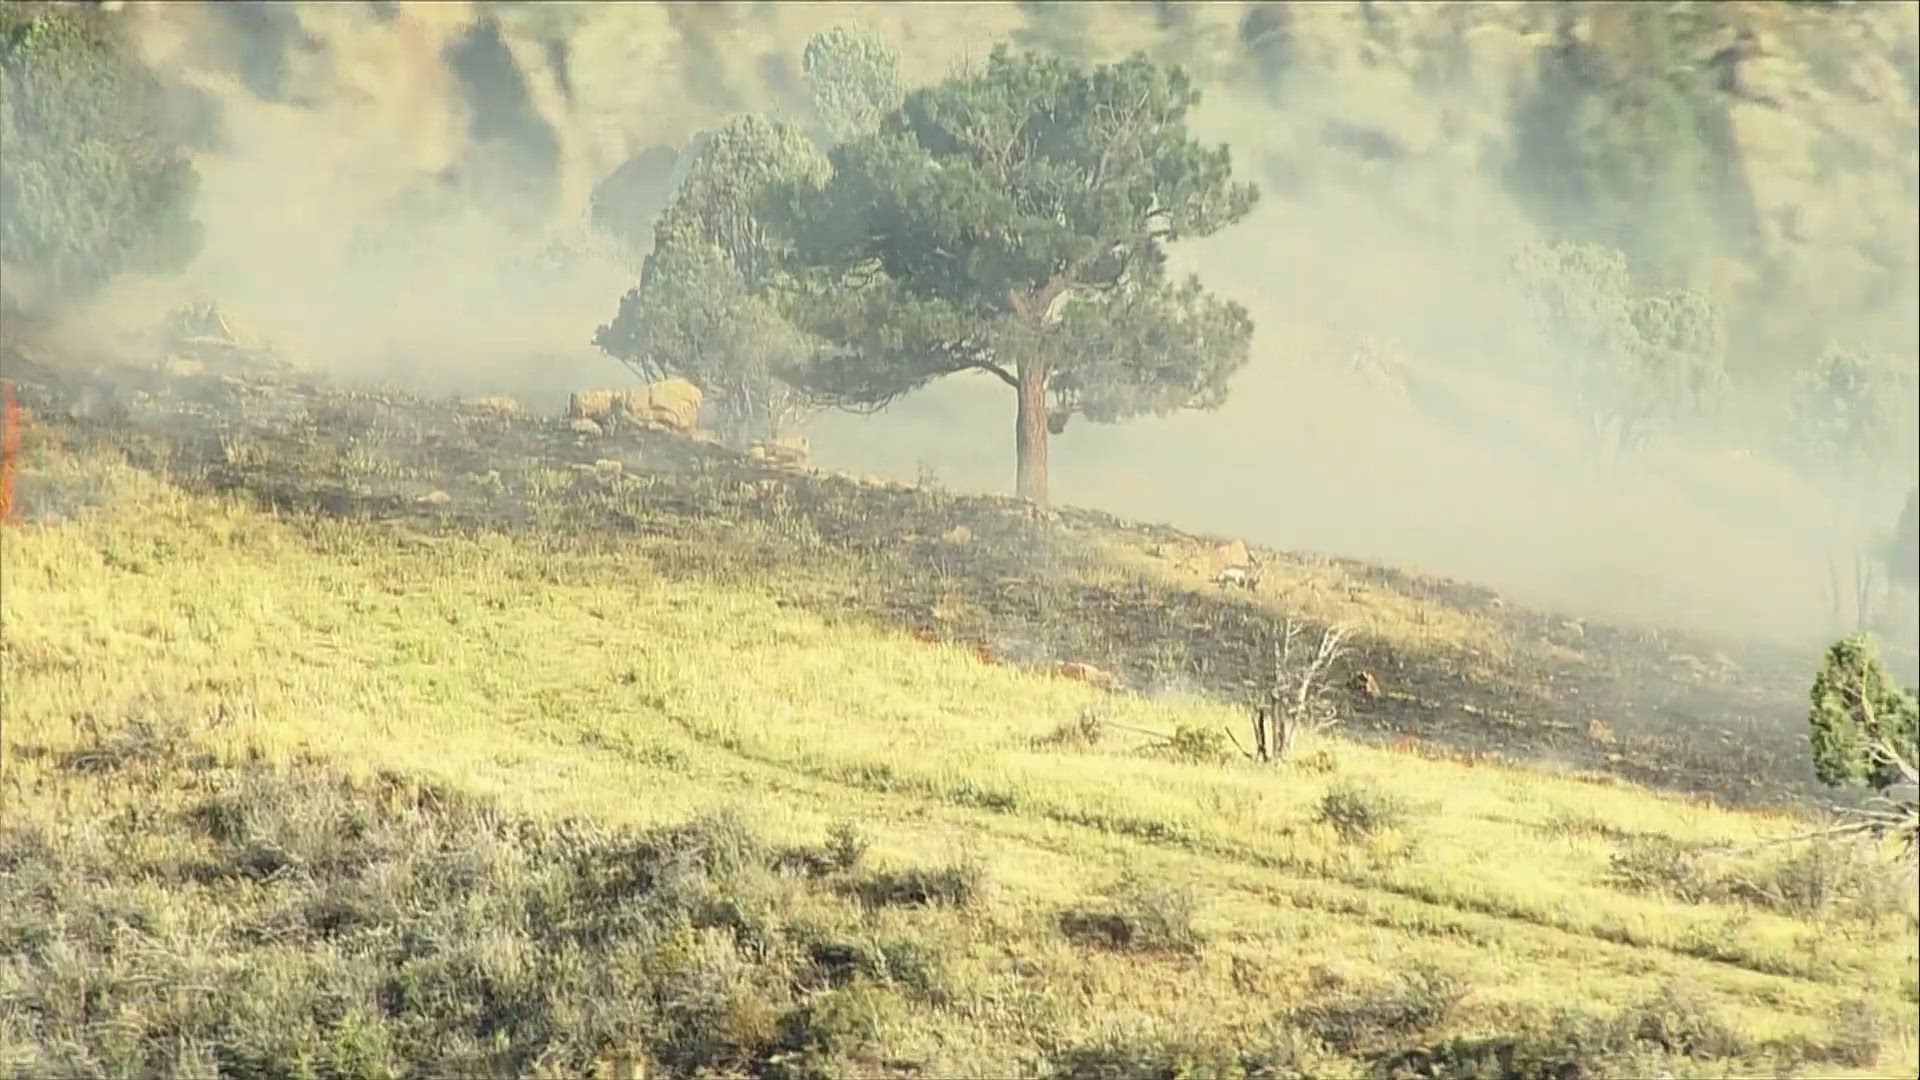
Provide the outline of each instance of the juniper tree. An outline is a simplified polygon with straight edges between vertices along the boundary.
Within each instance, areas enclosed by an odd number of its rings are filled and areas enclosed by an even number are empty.
[[[1200,94],[1180,68],[1158,66],[1141,57],[1088,69],[1055,57],[1020,55],[1000,46],[980,69],[915,92],[872,133],[834,148],[832,178],[817,191],[797,192],[789,204],[798,265],[808,284],[792,310],[832,347],[793,374],[796,381],[823,402],[851,409],[875,409],[946,374],[985,371],[1015,391],[1018,494],[1043,502],[1047,498],[1048,440],[1075,414],[1097,422],[1222,404],[1230,376],[1247,361],[1252,324],[1242,306],[1206,294],[1196,279],[1169,281],[1164,244],[1214,232],[1245,217],[1256,201],[1254,187],[1233,182],[1227,147],[1205,148],[1188,134],[1187,117]]]
[[[1898,768],[1886,758],[1889,750],[1911,762],[1920,748],[1920,707],[1911,691],[1901,688],[1886,671],[1869,636],[1856,635],[1840,640],[1830,648],[1811,689],[1810,733],[1816,776],[1831,787],[1858,783],[1881,790],[1900,779]]]
[[[1816,776],[1828,786],[1868,786],[1879,794],[1869,809],[1851,814],[1856,820],[1840,830],[1876,834],[1896,833],[1912,856],[1920,839],[1920,809],[1911,790],[1901,799],[1888,798],[1889,788],[1920,784],[1915,765],[1920,762],[1920,705],[1912,689],[1902,689],[1883,668],[1871,637],[1856,634],[1832,645],[1812,685],[1809,730]]]
[[[703,387],[720,418],[720,434],[734,444],[781,437],[803,404],[779,376],[810,348],[810,341],[783,316],[779,299],[786,288],[781,235],[770,226],[767,205],[772,194],[795,184],[816,186],[825,176],[827,161],[797,129],[755,114],[731,119],[704,141],[672,201],[654,226],[654,248],[643,264],[640,283],[622,298],[616,318],[598,329],[594,343],[650,380],[679,375]]]

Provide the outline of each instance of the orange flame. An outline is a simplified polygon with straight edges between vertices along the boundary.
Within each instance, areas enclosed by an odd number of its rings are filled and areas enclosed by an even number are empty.
[[[16,466],[20,445],[20,408],[14,394],[13,383],[9,380],[0,380],[0,523],[9,523],[12,518],[14,482]]]

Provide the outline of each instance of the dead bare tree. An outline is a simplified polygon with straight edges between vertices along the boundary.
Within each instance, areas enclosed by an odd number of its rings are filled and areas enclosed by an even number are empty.
[[[1846,557],[1830,550],[1828,557],[1829,600],[1834,626],[1849,632],[1861,632],[1870,628],[1878,609],[1877,601],[1883,585],[1876,574],[1877,566],[1866,551],[1856,550]],[[1850,563],[1851,581],[1847,581],[1847,567],[1842,563]]]
[[[1329,669],[1346,654],[1347,629],[1336,625],[1322,630],[1317,643],[1310,650],[1298,646],[1305,629],[1288,618],[1270,639],[1272,667],[1252,706],[1254,749],[1250,756],[1261,763],[1286,761],[1302,732],[1319,733],[1339,721],[1339,710],[1330,692]]]

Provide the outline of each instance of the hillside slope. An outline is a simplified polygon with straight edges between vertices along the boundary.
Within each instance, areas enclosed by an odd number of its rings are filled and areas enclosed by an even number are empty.
[[[1545,618],[1488,606],[1483,592],[1352,565],[1277,559],[1251,598],[1201,586],[1177,555],[1197,540],[1076,513],[760,469],[695,443],[575,435],[562,424],[322,386],[202,376],[115,397],[58,371],[11,364],[36,415],[21,478],[22,521],[0,543],[7,715],[0,891],[0,1060],[24,1072],[202,1071],[373,1076],[463,1063],[473,1072],[563,1075],[639,1061],[644,1075],[1507,1075],[1784,1070],[1864,1076],[1913,1065],[1916,939],[1896,882],[1843,848],[1747,848],[1802,821],[1650,793],[1606,775],[1557,776],[1477,758],[1322,740],[1280,769],[1236,761],[1216,732],[1244,726],[1239,709],[1171,686],[1224,694],[1249,670],[1256,627],[1278,615],[1352,623],[1383,694],[1351,703],[1373,729],[1538,754],[1573,686],[1512,686],[1515,673],[1588,670],[1586,688],[1625,685],[1646,649],[1589,627],[1579,649],[1544,638]],[[1147,693],[1114,693],[1002,662],[1024,645],[1031,658],[1096,661]],[[1735,789],[1702,755],[1677,780]]]
[[[1263,685],[1273,636],[1289,618],[1304,627],[1344,626],[1354,633],[1346,677],[1368,674],[1379,690],[1346,699],[1353,729],[1378,739],[1424,739],[1457,750],[1604,769],[1632,778],[1742,802],[1796,801],[1821,794],[1805,753],[1804,687],[1813,658],[1791,650],[1609,626],[1570,615],[1525,610],[1480,587],[1327,556],[1266,551],[1258,590],[1223,589],[1211,581],[1229,542],[1071,508],[1035,513],[1019,501],[832,474],[768,470],[718,448],[659,435],[580,436],[563,421],[281,378],[174,377],[113,363],[86,373],[68,365],[32,366],[24,356],[12,364],[26,405],[51,417],[76,416],[68,429],[78,445],[127,453],[136,463],[206,491],[240,493],[278,508],[409,521],[419,528],[554,528],[618,534],[637,552],[660,552],[663,573],[698,581],[716,568],[753,566],[802,608],[974,646],[999,659],[1030,664],[1093,663],[1144,694],[1190,691],[1239,702]]]

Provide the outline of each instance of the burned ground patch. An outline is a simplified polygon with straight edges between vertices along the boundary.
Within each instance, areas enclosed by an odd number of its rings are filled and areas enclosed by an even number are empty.
[[[1133,691],[1194,690],[1221,701],[1245,701],[1263,679],[1269,641],[1289,602],[1113,564],[1106,553],[1220,541],[1076,508],[1039,509],[1015,500],[764,466],[712,445],[644,431],[582,436],[561,420],[520,417],[414,397],[293,379],[106,369],[89,374],[10,361],[42,436],[123,453],[131,463],[192,488],[242,496],[286,512],[378,518],[419,530],[537,529],[582,544],[647,544],[657,572],[695,577],[739,573],[778,583],[785,602],[975,646],[985,658],[1032,664],[1077,661],[1114,673]],[[1496,629],[1499,644],[1355,634],[1343,678],[1369,688],[1346,699],[1347,730],[1375,743],[1413,740],[1441,751],[1551,763],[1749,804],[1803,800],[1819,792],[1804,751],[1804,656],[1580,621],[1503,604],[1485,588],[1355,562],[1267,552],[1270,574],[1315,561],[1435,618],[1472,618]],[[23,506],[58,498],[25,488]]]

